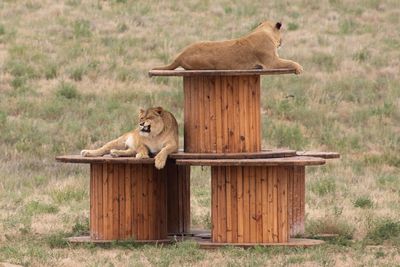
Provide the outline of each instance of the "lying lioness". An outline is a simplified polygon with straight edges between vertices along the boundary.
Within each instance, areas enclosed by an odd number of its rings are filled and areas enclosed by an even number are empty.
[[[303,70],[302,66],[293,61],[279,58],[277,50],[281,43],[281,34],[280,29],[282,25],[280,22],[276,23],[265,21],[259,25],[256,29],[246,36],[237,39],[222,41],[210,41],[194,43],[186,47],[175,59],[170,65],[154,68],[156,70],[171,70],[178,67],[182,67],[187,70],[203,70],[207,69],[211,70],[222,69],[263,69],[286,68],[294,68],[299,75]]]
[[[153,154],[157,154],[155,157],[155,166],[157,169],[161,169],[165,166],[168,155],[178,150],[178,125],[174,116],[169,112],[160,107],[156,107],[145,110],[140,109],[139,120],[139,127],[106,144],[100,148],[95,150],[81,150],[81,156],[88,157],[102,156],[106,154],[110,154],[114,157],[123,156],[131,156],[136,155],[136,158],[149,158],[149,151]]]

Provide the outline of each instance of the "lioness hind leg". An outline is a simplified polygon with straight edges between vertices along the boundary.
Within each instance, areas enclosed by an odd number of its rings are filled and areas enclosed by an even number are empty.
[[[91,157],[102,156],[106,154],[110,153],[111,149],[124,149],[125,147],[125,137],[123,136],[119,138],[109,142],[100,148],[95,150],[82,150],[81,152],[81,156],[86,157]]]

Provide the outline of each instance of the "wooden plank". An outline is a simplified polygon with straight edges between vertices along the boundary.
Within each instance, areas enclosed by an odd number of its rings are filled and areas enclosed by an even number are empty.
[[[183,78],[184,99],[184,148],[189,151],[193,151],[191,141],[190,143],[190,138],[193,134],[192,132],[193,122],[191,118],[191,110],[192,106],[191,97],[191,91],[190,82],[191,84],[190,78],[186,77]]]
[[[204,128],[204,142],[203,147],[204,145],[204,151],[211,152],[212,152],[212,146],[210,126],[212,122],[210,114],[210,106],[211,108],[210,96],[212,89],[213,88],[210,88],[209,78],[208,77],[204,77],[202,81],[203,81],[203,102],[204,122],[203,126]]]
[[[205,126],[206,120],[205,115],[205,108],[204,108],[206,103],[205,98],[205,92],[206,88],[204,88],[204,77],[202,76],[198,76],[197,78],[198,96],[198,100],[197,98],[198,103],[199,123],[199,128],[198,137],[200,144],[198,148],[199,150],[197,151],[206,152],[207,152],[206,143]]]
[[[131,189],[132,217],[132,235],[134,240],[138,240],[138,234],[137,236],[138,230],[138,188],[137,184],[138,178],[138,172],[140,167],[141,169],[141,165],[128,165],[131,166]]]
[[[277,218],[278,216],[278,184],[277,171],[277,167],[273,167],[272,169],[273,189],[273,197],[272,195],[273,203],[272,201],[273,211],[272,215],[273,219],[273,242],[277,243],[278,241],[279,243],[278,222]]]
[[[293,234],[293,183],[294,167],[288,166],[288,194],[287,192],[288,198],[288,220],[289,230],[291,237]]]
[[[216,125],[216,152],[220,153],[223,152],[222,148],[223,144],[223,140],[222,119],[222,102],[221,77],[216,77],[215,80],[215,99]]]
[[[237,238],[238,238],[237,242],[244,242],[244,212],[243,208],[244,202],[243,181],[243,167],[235,167],[237,171],[236,173],[237,191],[237,212],[238,210],[237,219],[238,229]]]
[[[249,192],[250,210],[250,214],[249,218],[250,224],[250,242],[252,243],[256,243],[257,241],[257,228],[256,215],[257,217],[256,210],[256,182],[255,171],[255,167],[246,167],[248,168],[249,176],[244,178],[249,180]]]
[[[249,98],[249,93],[250,89],[249,78],[248,76],[244,77],[243,76],[244,82],[245,81],[243,86],[244,92],[242,100],[242,104],[241,106],[243,109],[241,120],[243,120],[243,124],[245,140],[245,148],[244,152],[253,152],[250,147],[251,147],[252,139],[252,133],[250,128],[251,126],[251,118],[246,114],[251,114],[251,109],[250,111],[251,104]]]
[[[96,167],[91,164],[90,165],[90,183],[89,187],[90,197],[90,221],[89,219],[90,232],[91,238],[95,239],[97,235],[97,213],[95,212],[95,208],[97,205],[97,199],[96,192],[97,190],[95,181],[97,177],[97,171]]]
[[[172,70],[150,70],[148,73],[150,77],[155,76],[213,76],[227,76],[250,75],[268,75],[291,74],[295,74],[295,69],[288,69],[262,69],[240,70],[186,70],[182,69]]]
[[[227,235],[226,234],[227,219],[226,214],[226,194],[225,173],[225,169],[227,169],[223,167],[219,167],[218,170],[218,214],[219,218],[218,231],[218,242],[226,242]]]
[[[261,144],[262,140],[261,135],[261,107],[260,103],[261,99],[260,90],[260,76],[253,76],[254,82],[255,94],[255,99],[254,103],[255,109],[255,128],[256,138],[257,142],[255,144],[256,146],[254,151],[260,151],[261,149]]]
[[[133,236],[132,231],[132,221],[133,223],[132,216],[133,215],[132,208],[132,188],[131,169],[131,165],[126,164],[125,166],[124,164],[125,170],[124,174],[125,186],[125,233],[125,237],[130,238]]]
[[[236,143],[234,139],[234,122],[237,118],[234,117],[234,98],[233,77],[231,76],[227,76],[226,78],[225,76],[226,83],[226,87],[227,97],[225,101],[226,101],[226,108],[225,113],[226,111],[227,126],[226,130],[228,135],[228,141],[227,145],[228,145],[229,152],[237,152],[236,147]]]
[[[208,107],[209,116],[208,114],[209,120],[208,119],[209,127],[209,152],[211,153],[215,153],[216,151],[216,141],[217,137],[216,132],[216,126],[215,122],[216,122],[215,101],[216,101],[215,96],[215,77],[206,77],[206,86],[208,89],[207,103],[206,110]]]
[[[119,217],[118,215],[119,223],[119,234],[118,232],[119,239],[126,239],[126,226],[125,222],[126,212],[125,191],[125,165],[119,163],[118,168],[118,178],[119,186],[118,191]]]
[[[199,100],[199,95],[200,91],[198,87],[199,86],[198,81],[198,77],[191,77],[191,105],[192,103],[191,112],[191,119],[193,123],[193,129],[192,134],[189,141],[192,145],[193,151],[197,152],[201,151],[200,148],[199,131],[200,133],[200,106],[201,104]]]
[[[119,195],[118,189],[119,191],[119,169],[118,164],[113,164],[112,181],[112,199],[112,222],[111,226],[112,238],[115,239],[119,239],[119,205],[118,201]]]
[[[232,237],[232,219],[233,221],[232,214],[232,202],[231,173],[231,168],[234,168],[232,167],[225,167],[225,174],[226,172],[225,179],[226,199],[226,221],[227,219],[226,228],[226,242],[231,243],[233,238]]]
[[[60,162],[71,163],[107,163],[134,164],[153,164],[154,166],[154,158],[141,159],[137,159],[134,157],[120,157],[116,158],[109,156],[111,155],[107,155],[100,157],[83,157],[79,155],[66,155],[64,156],[58,156],[57,155],[56,160]]]
[[[289,240],[288,213],[288,205],[287,201],[288,201],[287,195],[288,181],[288,171],[286,167],[281,167],[283,174],[281,178],[280,176],[279,193],[281,197],[280,208],[280,231],[281,229],[280,238],[280,242],[286,242]]]
[[[234,243],[238,242],[238,212],[237,183],[237,177],[238,167],[229,167],[230,169],[231,189],[231,216],[232,220],[231,224],[232,232],[232,242]]]
[[[305,224],[304,226],[305,216],[305,167],[297,167],[297,168],[299,171],[299,187],[301,188],[299,194],[300,192],[300,202],[299,209],[300,207],[299,222],[299,234],[304,234],[305,228],[304,230]]]
[[[297,234],[299,229],[298,228],[299,217],[300,213],[299,208],[300,203],[299,188],[299,180],[297,168],[295,168],[295,173],[293,181],[293,206],[294,204],[293,213],[293,227],[294,233],[296,233]]]
[[[232,152],[229,147],[229,136],[228,115],[228,109],[229,107],[228,98],[227,77],[221,77],[221,82],[222,98],[221,96],[222,106],[221,112],[222,118],[222,129],[223,135],[222,150],[221,152],[227,153]]]
[[[190,190],[190,179],[191,171],[190,166],[185,166],[186,173],[185,180],[185,193],[183,202],[186,204],[185,207],[186,213],[185,211],[184,222],[184,229],[183,229],[185,232],[189,230],[190,228],[190,209],[191,211],[190,204],[190,195],[191,197]]]
[[[250,186],[249,171],[249,167],[245,166],[247,167],[243,167],[243,214],[244,212],[243,221],[243,242],[251,242],[250,223]]]
[[[155,204],[157,200],[157,189],[156,191],[157,176],[160,171],[152,168],[148,168],[152,170],[149,172],[148,183],[148,201],[147,205],[148,211],[148,239],[153,239],[153,240],[158,238],[156,233],[154,217],[156,214],[157,210]]]
[[[273,206],[274,199],[273,198],[273,189],[274,185],[273,174],[273,167],[269,167],[268,169],[267,167],[268,177],[268,185],[267,183],[268,191],[268,218],[267,222],[268,236],[268,242],[271,243],[274,241],[273,235],[274,215],[275,217]]]
[[[240,147],[239,152],[242,152],[239,154],[241,154],[246,151],[246,137],[247,139],[246,133],[247,127],[245,123],[245,116],[241,115],[246,112],[246,108],[243,106],[243,102],[242,102],[246,93],[246,88],[247,90],[246,83],[246,77],[240,77],[239,82],[239,104],[237,104],[237,108],[240,115],[236,118],[239,118],[239,133]]]
[[[211,219],[212,223],[211,236],[213,242],[217,242],[218,240],[218,226],[219,222],[218,211],[218,167],[211,167]]]
[[[103,164],[97,164],[97,168],[98,168],[96,177],[97,179],[96,183],[97,197],[97,214],[96,218],[97,222],[97,232],[96,239],[104,239],[104,223],[103,208],[104,204],[103,197],[103,178],[104,180],[103,173]]]
[[[310,157],[286,157],[284,158],[275,158],[253,159],[243,159],[239,160],[235,159],[177,159],[175,164],[182,165],[219,166],[296,166],[317,165],[321,165],[325,164],[325,160],[320,158]]]
[[[262,215],[262,240],[265,244],[265,242],[269,242],[268,233],[268,182],[268,177],[267,168],[265,167],[260,167],[261,169],[261,191]]]
[[[148,166],[144,166],[143,170],[142,191],[142,197],[143,195],[142,201],[143,221],[143,239],[147,240],[150,239],[149,236],[149,186],[150,180],[153,174],[153,167]]]
[[[137,214],[137,231],[136,229],[137,240],[141,240],[145,239],[144,228],[144,212],[142,207],[143,197],[143,186],[142,188],[143,181],[146,176],[145,170],[146,170],[145,166],[141,165],[138,165],[136,170],[137,174],[136,183],[136,197],[135,195]]]
[[[175,234],[181,231],[180,227],[179,212],[179,204],[178,177],[176,173],[173,173],[173,171],[169,165],[167,165],[165,172],[166,177],[165,177],[167,184],[167,207],[168,205],[167,212],[167,218],[168,232],[174,234]]]
[[[262,171],[263,167],[254,167],[255,171],[255,177],[256,183],[255,187],[256,195],[256,219],[255,217],[256,225],[256,238],[258,243],[262,243],[263,241],[262,217]]]
[[[234,151],[236,152],[240,152],[241,150],[240,129],[241,113],[240,115],[240,83],[241,77],[233,77],[233,104],[232,106],[233,108],[231,116],[233,117],[233,125],[234,133],[233,137],[235,145],[235,147]]]
[[[328,152],[310,151],[297,151],[296,154],[298,156],[304,156],[317,157],[327,159],[331,159],[340,158],[340,154],[336,152]]]

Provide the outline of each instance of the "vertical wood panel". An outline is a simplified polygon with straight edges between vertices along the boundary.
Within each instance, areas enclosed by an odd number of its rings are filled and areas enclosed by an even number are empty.
[[[219,214],[218,237],[218,242],[226,242],[226,227],[227,223],[226,210],[226,204],[225,175],[225,168],[223,167],[218,167],[218,202]]]
[[[220,169],[225,169],[226,173],[225,178],[225,184],[224,186],[226,190],[226,221],[227,219],[226,230],[227,234],[226,235],[226,242],[232,243],[232,220],[233,222],[232,215],[232,202],[231,173],[231,167],[223,167]]]
[[[272,171],[273,187],[273,213],[272,218],[273,216],[273,240],[274,242],[278,242],[278,223],[277,219],[278,215],[278,186],[277,171],[277,167],[271,167]]]
[[[250,242],[254,243],[257,242],[257,232],[256,211],[256,182],[255,171],[255,167],[248,167],[249,171],[249,175],[247,178],[249,181],[250,186],[249,187],[250,208],[250,218],[249,216],[250,222]]]
[[[126,227],[125,221],[126,215],[125,210],[126,212],[125,191],[125,168],[124,164],[118,164],[118,178],[117,176],[119,186],[118,189],[118,195],[119,213],[117,214],[119,222],[119,229],[118,238],[121,239],[125,239],[126,235]]]
[[[231,225],[232,229],[232,242],[238,242],[238,212],[237,183],[237,174],[239,167],[231,166],[230,169],[231,189],[231,215],[232,221]]]
[[[211,228],[212,233],[211,237],[213,242],[217,242],[218,238],[218,223],[219,225],[218,211],[218,167],[211,167],[211,212],[212,230]]]
[[[268,232],[268,182],[267,171],[267,167],[262,167],[261,170],[261,188],[262,194],[261,198],[262,206],[262,236],[263,242],[271,242],[269,241]]]
[[[244,241],[244,212],[243,208],[244,202],[243,195],[244,197],[243,186],[243,167],[238,166],[240,167],[237,167],[236,177],[237,187],[237,199],[238,215],[237,213],[238,235],[237,233],[239,243],[243,243]]]
[[[130,165],[126,164],[125,165],[125,171],[124,175],[125,185],[125,232],[124,236],[128,239],[132,237],[132,218],[133,214],[132,207],[132,184],[131,173],[131,169]]]
[[[243,168],[243,209],[244,213],[243,224],[243,242],[247,243],[251,242],[250,237],[250,223],[251,219],[250,210],[250,186],[249,171],[249,167],[245,166]]]
[[[262,243],[263,241],[262,220],[262,173],[262,167],[257,167],[253,169],[255,169],[256,175],[255,174],[256,184],[255,188],[256,192],[256,218],[255,216],[256,224],[256,239],[258,243]]]

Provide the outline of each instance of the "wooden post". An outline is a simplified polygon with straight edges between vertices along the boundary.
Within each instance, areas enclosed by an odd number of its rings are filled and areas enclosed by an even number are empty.
[[[260,75],[245,75],[243,76],[184,76],[184,148],[185,152],[210,153],[253,152],[261,151],[260,100]]]

